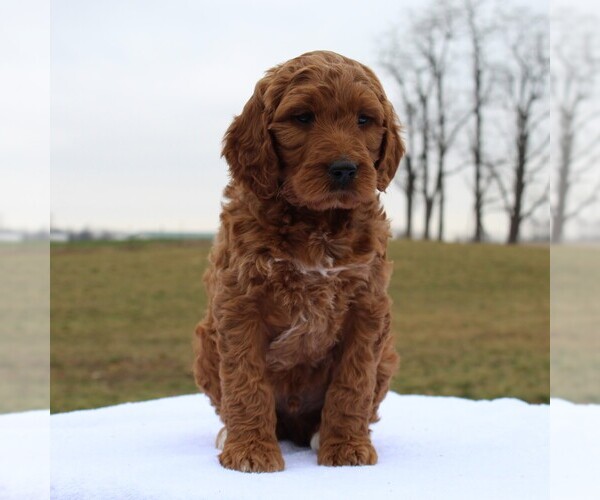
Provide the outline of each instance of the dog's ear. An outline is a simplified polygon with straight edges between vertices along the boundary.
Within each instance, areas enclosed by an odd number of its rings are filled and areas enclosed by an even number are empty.
[[[384,125],[385,131],[381,146],[380,157],[376,163],[377,175],[377,189],[384,192],[393,178],[405,151],[405,147],[400,134],[400,126],[392,106],[390,102],[386,99],[383,103],[385,116],[384,121]]]
[[[261,198],[269,198],[275,195],[278,186],[279,164],[268,128],[272,113],[265,104],[265,95],[271,76],[267,75],[257,83],[254,93],[244,107],[242,113],[233,120],[226,133],[223,142],[222,156],[226,158],[232,178],[245,186]]]

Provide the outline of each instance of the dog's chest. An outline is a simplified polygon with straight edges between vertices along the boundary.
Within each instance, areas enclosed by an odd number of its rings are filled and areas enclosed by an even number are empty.
[[[267,361],[270,368],[275,371],[288,369],[300,363],[316,365],[325,357],[338,342],[351,301],[357,287],[367,279],[369,270],[369,263],[338,264],[331,258],[327,258],[317,264],[310,265],[291,260],[273,259],[269,278],[270,310],[265,318],[272,331],[272,336],[267,355]]]

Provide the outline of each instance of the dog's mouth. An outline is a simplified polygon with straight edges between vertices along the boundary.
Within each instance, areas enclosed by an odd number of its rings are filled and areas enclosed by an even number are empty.
[[[306,207],[314,210],[343,209],[353,209],[368,201],[374,196],[376,189],[374,174],[369,177],[368,166],[346,160],[338,160],[328,164],[318,163],[305,164],[291,171],[288,177],[284,180],[280,193],[288,202],[294,205]]]
[[[361,201],[355,190],[350,187],[346,187],[344,188],[338,188],[331,191],[329,196],[324,199],[322,203],[324,209],[330,209],[334,208],[349,209],[356,208],[361,202]]]
[[[311,209],[320,211],[332,209],[352,209],[357,207],[361,204],[361,199],[354,186],[346,186],[342,187],[336,186],[326,186],[317,193],[304,190],[300,187],[294,189],[289,183],[284,190],[285,196],[288,201],[294,205],[301,206]]]

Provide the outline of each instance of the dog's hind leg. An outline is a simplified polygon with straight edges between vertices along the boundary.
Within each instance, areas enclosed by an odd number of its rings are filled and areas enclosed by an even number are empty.
[[[389,323],[386,332],[384,329],[384,334],[379,361],[377,367],[376,381],[370,422],[375,422],[379,420],[377,412],[380,404],[388,391],[391,379],[397,370],[399,362],[399,357],[395,349],[393,336],[389,332]]]
[[[209,321],[205,320],[197,326],[195,332],[194,347],[195,357],[193,370],[196,383],[199,388],[203,392],[210,398],[211,403],[215,408],[218,415],[220,413],[221,405],[221,386],[219,376],[219,364],[220,360],[217,345],[216,330],[211,326]]]

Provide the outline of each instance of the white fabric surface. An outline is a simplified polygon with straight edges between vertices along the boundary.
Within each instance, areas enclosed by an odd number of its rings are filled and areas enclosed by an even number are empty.
[[[549,497],[549,406],[530,405],[518,400],[473,401],[455,398],[414,396],[401,396],[391,392],[381,406],[382,421],[372,426],[372,439],[380,457],[376,466],[331,468],[318,466],[314,451],[282,443],[286,468],[282,473],[248,474],[222,469],[218,462],[214,441],[221,424],[203,395],[192,395],[52,416],[52,461],[51,490],[53,499],[267,499],[274,498],[316,500],[323,498],[426,499],[544,499]]]
[[[550,412],[551,418],[551,450],[550,454],[551,466],[551,499],[556,500],[570,499],[583,500],[600,500],[600,405],[576,405],[563,400],[552,399]]]
[[[49,434],[50,414],[47,410],[0,415],[0,500],[37,500],[47,498],[49,489],[50,463],[50,439]]]

